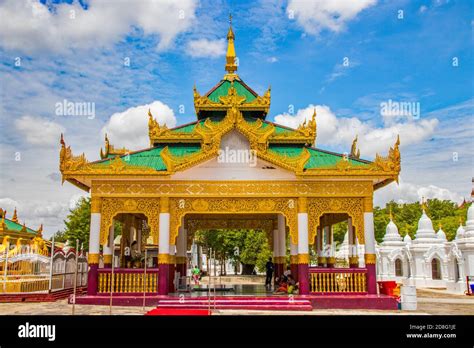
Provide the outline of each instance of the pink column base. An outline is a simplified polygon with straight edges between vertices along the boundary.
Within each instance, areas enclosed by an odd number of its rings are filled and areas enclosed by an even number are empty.
[[[299,264],[298,267],[299,288],[299,294],[302,295],[308,295],[309,293],[309,275],[308,268],[309,270],[308,264]]]
[[[369,294],[377,294],[376,270],[375,265],[375,264],[368,264],[366,265],[367,271],[367,290]]]
[[[168,293],[169,287],[168,283],[169,279],[169,265],[167,264],[161,264],[159,265],[158,286],[158,293],[161,295],[167,295]]]
[[[88,277],[87,294],[90,295],[95,295],[97,294],[98,274],[98,264],[90,264],[89,267]]]
[[[291,272],[292,275],[296,282],[297,280],[298,282],[299,277],[298,270],[298,264],[290,264],[290,268]]]
[[[168,268],[169,274],[168,278],[169,292],[171,293],[175,292],[175,287],[174,282],[176,266],[174,264],[170,264]]]

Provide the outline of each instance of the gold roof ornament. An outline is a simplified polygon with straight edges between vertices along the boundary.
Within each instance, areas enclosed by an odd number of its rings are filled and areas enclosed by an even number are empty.
[[[239,77],[235,72],[237,71],[236,56],[235,48],[234,44],[235,36],[232,29],[232,16],[230,13],[229,18],[229,28],[227,36],[228,46],[227,44],[226,61],[225,69],[227,72],[223,78],[231,81]]]
[[[421,207],[422,207],[422,211],[426,213],[427,207],[427,206],[424,196],[422,196]]]
[[[37,230],[39,238],[40,237],[42,237],[43,228],[43,224],[41,224],[38,230]]]
[[[18,223],[18,220],[17,211],[16,207],[15,207],[13,216],[11,220],[12,221],[16,223]]]
[[[130,152],[127,148],[123,147],[124,148],[115,149],[115,147],[114,146],[110,144],[107,134],[105,134],[105,150],[103,151],[101,147],[100,154],[101,159],[104,159],[110,156],[117,156],[124,155]]]
[[[351,148],[350,157],[356,158],[359,159],[360,157],[360,149],[357,148],[358,136],[357,134],[354,140],[353,140]]]
[[[68,170],[76,170],[82,167],[88,163],[84,153],[78,156],[73,156],[70,146],[66,146],[63,135],[61,132],[60,145],[61,143],[60,158],[60,165],[59,167],[61,172]]]
[[[21,232],[27,232],[26,224],[24,221],[21,229]]]
[[[314,108],[313,114],[311,118],[312,119],[307,122],[306,118],[305,120],[297,129],[297,130],[303,137],[308,139],[308,143],[312,146],[314,146],[316,139],[317,128],[316,119],[317,114],[316,112],[316,108]]]
[[[7,228],[6,227],[5,218],[6,214],[6,210],[2,210],[2,219],[0,225],[0,232],[6,231]]]
[[[389,217],[392,222],[393,220],[392,207],[390,204],[389,209]]]

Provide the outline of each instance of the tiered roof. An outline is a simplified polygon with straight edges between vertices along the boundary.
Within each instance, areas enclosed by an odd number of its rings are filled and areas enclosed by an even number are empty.
[[[101,151],[101,160],[89,163],[84,155],[74,156],[61,137],[60,169],[63,175],[63,180],[67,180],[87,190],[90,186],[89,176],[106,175],[126,176],[131,175],[170,175],[210,159],[216,157],[220,148],[220,141],[224,135],[235,129],[249,139],[251,149],[255,150],[258,157],[283,168],[293,171],[299,176],[369,178],[374,181],[374,188],[378,188],[398,179],[400,164],[399,138],[386,157],[377,155],[374,162],[360,159],[360,152],[357,147],[357,136],[349,154],[341,154],[323,150],[316,147],[316,109],[311,119],[294,129],[267,121],[266,117],[270,109],[271,95],[270,88],[261,96],[247,86],[236,72],[234,40],[235,36],[231,26],[227,35],[228,47],[226,58],[226,73],[221,81],[208,92],[202,95],[194,87],[194,103],[197,120],[191,123],[172,128],[159,124],[150,111],[148,111],[150,148],[133,152],[123,148],[116,150],[106,138],[105,151]]]

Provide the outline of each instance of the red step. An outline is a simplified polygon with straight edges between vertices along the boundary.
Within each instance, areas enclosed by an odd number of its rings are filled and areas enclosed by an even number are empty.
[[[306,299],[296,299],[267,297],[231,297],[233,298],[220,297],[210,301],[206,298],[165,299],[159,301],[157,308],[180,309],[208,309],[209,305],[213,309],[235,309],[258,310],[285,310],[308,311],[312,311],[312,306],[310,301]]]

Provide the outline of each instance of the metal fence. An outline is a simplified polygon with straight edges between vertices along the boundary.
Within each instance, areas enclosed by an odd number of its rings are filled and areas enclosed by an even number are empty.
[[[28,246],[19,247],[7,248],[4,252],[0,254],[0,294],[48,293],[73,288],[76,263],[76,252],[73,248],[56,249],[52,255],[45,255]],[[82,287],[87,285],[87,274],[88,268],[86,255],[80,251],[77,261],[77,287]]]

